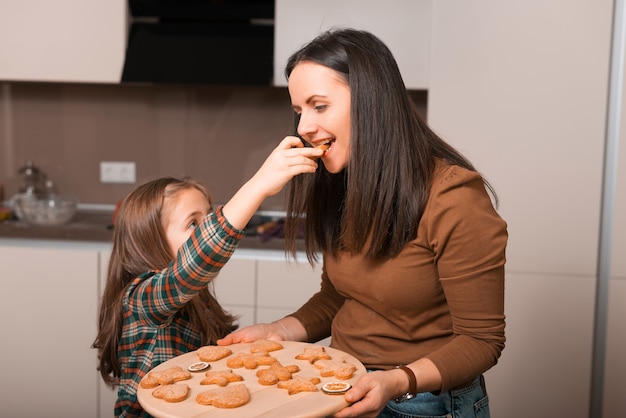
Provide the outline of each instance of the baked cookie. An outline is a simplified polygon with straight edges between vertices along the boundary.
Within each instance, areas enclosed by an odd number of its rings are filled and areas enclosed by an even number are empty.
[[[140,385],[143,388],[152,388],[156,387],[160,385],[164,385],[171,384],[178,381],[186,380],[191,378],[191,373],[185,370],[178,366],[174,366],[170,368],[162,371],[154,371],[150,372],[141,380]]]
[[[339,379],[343,380],[350,379],[353,375],[357,368],[353,364],[349,363],[344,360],[340,361],[334,360],[318,360],[312,364],[319,370],[322,377],[328,377],[333,376]]]
[[[243,377],[235,373],[231,370],[221,370],[217,371],[209,371],[205,373],[205,378],[199,382],[203,385],[215,384],[219,386],[226,386],[229,382],[244,381]]]
[[[277,386],[279,388],[288,390],[288,394],[291,395],[301,392],[314,392],[318,390],[317,386],[321,381],[318,377],[311,378],[307,378],[300,376],[296,376],[291,379],[283,382],[279,382]]]
[[[276,341],[264,340],[257,340],[251,345],[250,350],[251,353],[255,353],[270,352],[282,349],[283,345]]]
[[[232,357],[228,358],[226,363],[228,368],[239,368],[244,367],[247,369],[256,369],[260,365],[269,365],[277,361],[277,359],[270,356],[267,352],[249,353],[242,352]]]
[[[315,347],[308,347],[304,348],[303,352],[295,356],[295,359],[303,360],[307,360],[311,363],[321,359],[330,360],[331,356],[326,352],[324,346],[319,346]]]
[[[257,371],[256,375],[260,384],[265,385],[273,385],[280,381],[284,381],[288,380],[292,378],[292,374],[297,372],[301,369],[296,365],[283,366],[280,362],[276,361],[269,366],[269,368]]]
[[[153,396],[171,403],[180,402],[186,399],[189,393],[190,389],[188,384],[168,384],[157,387],[152,393]]]
[[[214,362],[226,357],[232,354],[232,350],[226,347],[218,346],[206,346],[200,347],[197,351],[198,356],[201,361],[210,362]]]
[[[203,405],[212,405],[219,408],[235,408],[246,404],[250,399],[250,395],[245,385],[243,384],[236,384],[209,390],[199,393],[196,397],[196,402]]]

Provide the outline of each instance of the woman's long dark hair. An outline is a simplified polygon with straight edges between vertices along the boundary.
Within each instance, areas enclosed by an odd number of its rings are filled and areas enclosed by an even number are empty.
[[[287,197],[287,216],[285,228],[287,251],[295,257],[297,234],[304,217],[305,248],[309,261],[314,264],[318,250],[326,251],[336,255],[340,250],[356,254],[365,251],[368,258],[382,260],[396,256],[405,244],[416,237],[417,229],[427,201],[436,158],[476,171],[472,164],[461,154],[435,134],[420,117],[406,89],[396,62],[391,52],[383,42],[369,32],[351,29],[339,29],[325,32],[303,47],[289,58],[285,71],[286,79],[300,62],[313,62],[334,70],[347,82],[351,93],[351,144],[348,168],[337,174],[329,173],[321,162],[315,176],[298,176],[291,181]]]
[[[112,387],[117,385],[122,372],[117,354],[123,323],[123,298],[129,283],[143,273],[151,271],[165,269],[174,259],[168,248],[161,217],[164,199],[186,189],[195,188],[204,194],[212,207],[212,197],[207,189],[199,183],[190,179],[160,178],[137,187],[122,202],[116,219],[113,240],[113,247],[108,267],[106,286],[102,297],[99,315],[99,331],[92,347],[98,349],[98,368],[106,384]],[[204,344],[211,344],[235,329],[233,316],[223,310],[215,298],[212,289],[207,286],[183,308],[186,312],[192,326],[199,334]]]

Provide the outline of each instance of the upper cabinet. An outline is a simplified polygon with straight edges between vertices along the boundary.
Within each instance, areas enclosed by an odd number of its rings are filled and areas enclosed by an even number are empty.
[[[0,80],[13,81],[48,81],[63,82],[116,83],[120,81],[125,56],[127,25],[127,2],[123,0],[38,0],[34,1],[4,0],[0,4]]]
[[[334,27],[350,27],[370,31],[383,40],[392,51],[398,63],[407,88],[419,90],[429,89],[429,65],[431,37],[432,0],[389,0],[383,2],[379,0],[319,0],[314,2],[299,0],[276,0],[275,23],[274,86],[287,86],[283,71],[288,57],[301,46],[312,39],[322,31]]]
[[[97,83],[118,83],[122,81],[128,51],[131,59],[137,46],[129,42],[129,27],[142,25],[153,31],[164,25],[161,18],[131,19],[128,0],[78,0],[36,1],[4,0],[0,4],[0,81],[31,81]],[[320,0],[313,2],[298,0],[276,0],[274,5],[273,59],[265,83],[286,87],[283,69],[290,54],[322,31],[334,27],[350,27],[369,30],[381,38],[393,51],[408,89],[427,90],[429,85],[431,30],[433,0]],[[219,78],[207,80],[176,75],[162,80],[157,76],[166,69],[163,60],[170,66],[197,69],[198,65],[189,65],[178,59],[167,59],[165,45],[172,42],[159,35],[163,45],[150,45],[147,51],[156,51],[157,61],[148,59],[145,50],[138,55],[140,64],[148,67],[152,78],[125,80],[147,82],[250,84],[250,77],[236,75],[243,71],[260,74],[263,57],[271,55],[271,39],[268,53],[255,46],[259,38],[256,34],[247,41],[241,40],[244,51],[236,50],[222,41],[213,41],[212,48],[203,47],[204,54],[193,54],[197,57],[206,56],[230,77],[225,81]],[[255,30],[271,31],[271,19],[253,19]],[[214,3],[223,9],[227,6],[235,7],[235,2]],[[233,37],[220,32],[227,39],[242,39],[242,32]],[[219,48],[230,51],[228,56],[218,56]],[[196,39],[184,33],[177,36],[181,39]],[[137,40],[138,30],[133,30],[130,40]],[[177,2],[177,8],[196,2]],[[254,2],[244,3],[249,8],[256,6]],[[181,44],[191,48],[190,42]],[[268,80],[273,75],[273,83]]]

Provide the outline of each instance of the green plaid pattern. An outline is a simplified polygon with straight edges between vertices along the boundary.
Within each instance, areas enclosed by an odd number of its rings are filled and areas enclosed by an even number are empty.
[[[118,349],[118,357],[122,366],[122,373],[115,410],[115,417],[150,417],[138,403],[136,393],[140,380],[154,367],[176,356],[195,350],[204,344],[191,328],[187,316],[180,312],[181,308],[215,277],[232,255],[244,233],[230,225],[224,216],[220,205],[215,212],[208,215],[178,252],[176,260],[163,270],[143,273],[130,284],[124,299],[124,321],[120,343]]]

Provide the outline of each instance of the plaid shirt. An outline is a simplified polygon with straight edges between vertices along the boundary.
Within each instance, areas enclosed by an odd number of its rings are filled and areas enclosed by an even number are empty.
[[[115,411],[116,417],[149,417],[137,401],[137,390],[140,380],[154,367],[176,356],[195,350],[204,344],[190,326],[188,317],[180,312],[181,308],[214,278],[229,259],[243,236],[243,231],[238,230],[228,223],[222,212],[222,207],[218,207],[215,213],[209,214],[178,251],[177,258],[165,270],[145,272],[131,282],[125,295],[123,305],[123,327],[117,354],[122,370]]]

